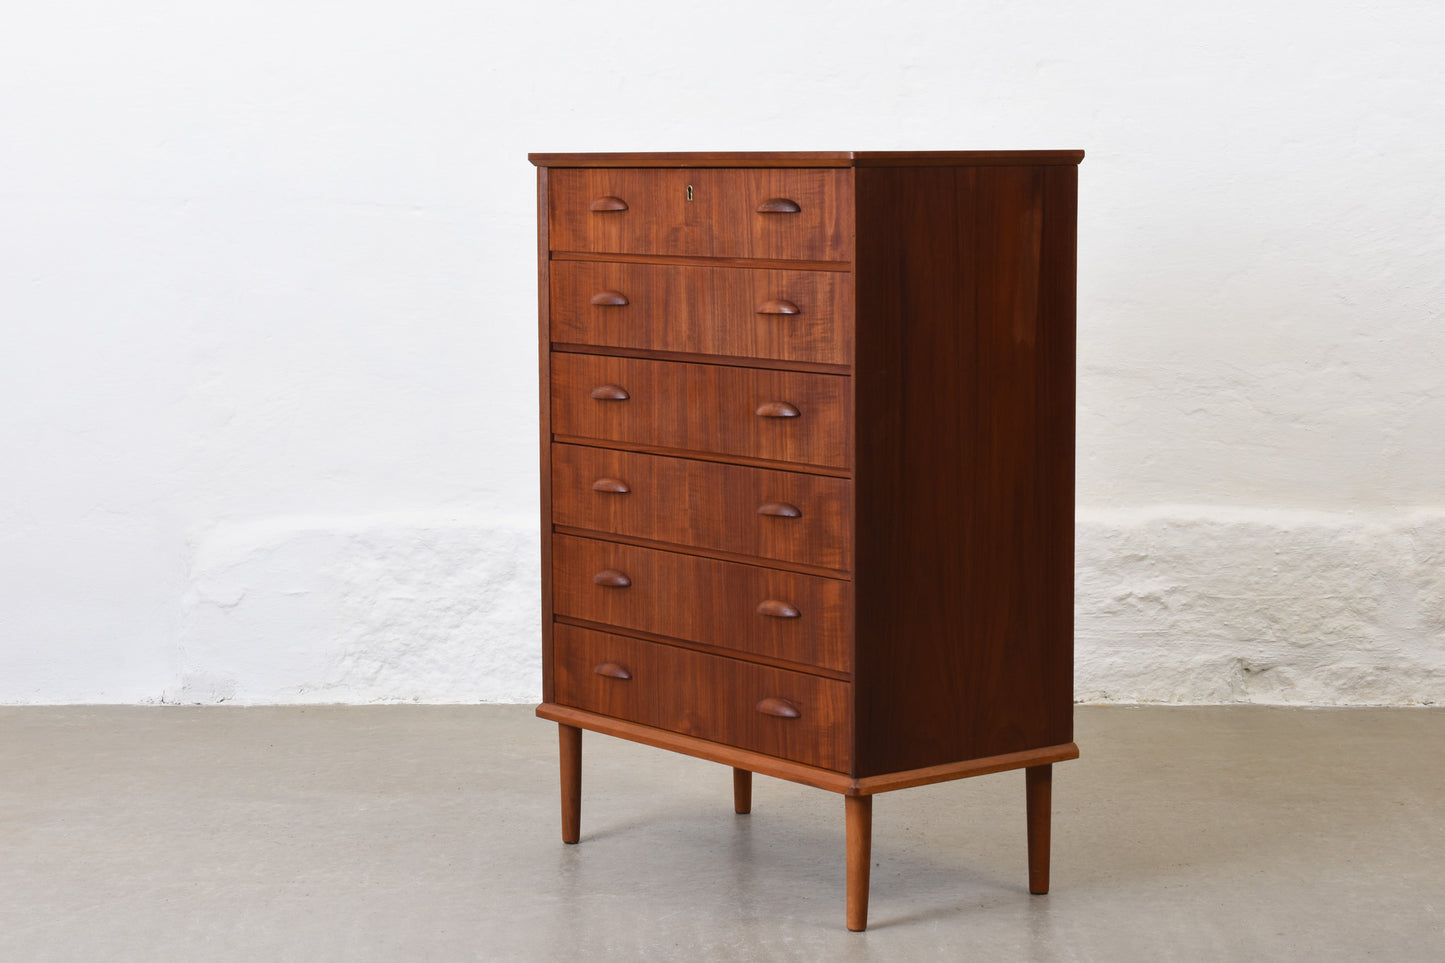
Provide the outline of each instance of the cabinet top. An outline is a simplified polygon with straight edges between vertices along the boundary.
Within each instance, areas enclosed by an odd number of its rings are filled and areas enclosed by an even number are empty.
[[[870,151],[696,152],[530,153],[528,159],[538,167],[710,168],[715,167],[862,167],[1078,165],[1084,156],[1083,150],[1022,150],[1018,151]]]

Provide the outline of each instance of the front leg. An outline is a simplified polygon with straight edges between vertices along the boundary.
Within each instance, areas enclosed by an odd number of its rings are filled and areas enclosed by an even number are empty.
[[[559,737],[561,789],[562,838],[565,843],[576,844],[580,837],[580,810],[582,729],[559,723]]]
[[[871,852],[872,795],[845,796],[846,842],[846,923],[848,930],[857,932],[865,930],[867,925]]]

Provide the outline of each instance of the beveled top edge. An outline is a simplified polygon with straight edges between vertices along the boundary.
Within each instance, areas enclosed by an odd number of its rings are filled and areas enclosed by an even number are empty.
[[[527,158],[534,166],[553,168],[581,167],[692,168],[730,167],[840,167],[963,166],[1009,166],[1078,165],[1084,157],[1084,150],[1018,150],[1014,151],[900,151],[668,152],[530,153]]]

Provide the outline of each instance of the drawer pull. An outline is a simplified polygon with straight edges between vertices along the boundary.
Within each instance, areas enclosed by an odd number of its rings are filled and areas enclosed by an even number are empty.
[[[775,717],[787,719],[796,719],[801,717],[801,713],[796,706],[784,699],[777,697],[766,697],[758,702],[755,707],[758,712]]]
[[[800,611],[789,603],[777,600],[769,599],[759,604],[755,610],[756,614],[781,619],[796,619],[801,617]]]
[[[785,198],[770,198],[758,206],[757,213],[797,213],[801,211],[800,207],[795,201]]]
[[[593,388],[589,395],[593,399],[603,401],[624,401],[630,399],[630,395],[623,387],[613,384],[605,384]]]
[[[793,302],[783,299],[770,299],[758,306],[755,313],[759,315],[796,315],[800,313],[799,307]]]
[[[593,212],[618,212],[628,210],[628,205],[621,198],[610,195],[606,195],[595,200],[589,205],[589,210]]]
[[[628,298],[620,292],[613,290],[605,290],[591,297],[589,304],[596,306],[625,306],[630,303]]]
[[[773,401],[764,403],[757,407],[755,414],[760,417],[777,418],[795,418],[800,416],[800,410],[790,403]]]
[[[624,588],[632,585],[631,579],[625,574],[619,571],[611,569],[606,569],[594,575],[592,579],[593,583],[602,587],[617,588]]]
[[[770,502],[759,506],[755,513],[759,515],[787,518],[802,518],[802,512],[795,506],[785,502]]]
[[[622,680],[629,680],[632,678],[630,673],[627,669],[615,662],[605,662],[598,665],[594,668],[594,674],[610,678]]]
[[[617,479],[603,477],[596,480],[592,486],[592,490],[596,492],[611,493],[630,493],[630,487],[624,482]]]

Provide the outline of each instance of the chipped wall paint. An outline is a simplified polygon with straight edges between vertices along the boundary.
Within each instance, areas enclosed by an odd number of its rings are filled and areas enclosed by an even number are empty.
[[[1338,704],[1439,702],[1445,694],[1440,578],[1445,504],[1445,212],[1433,146],[1445,139],[1445,92],[1438,66],[1445,7],[1421,1],[1315,6],[1308,13],[1233,0],[1194,9],[1112,0],[1094,4],[737,2],[729,7],[634,1],[495,7],[426,0],[408,4],[87,2],[15,10],[0,41],[0,183],[0,452],[0,702],[526,701],[537,698],[534,195],[527,150],[1081,147],[1077,694],[1087,700]],[[614,73],[594,57],[597,36],[624,36],[650,56]],[[756,23],[804,40],[787,59],[756,43]]]
[[[198,545],[180,624],[178,673],[163,701],[183,703],[244,702],[292,703],[390,700],[524,702],[538,698],[540,569],[534,520],[485,514],[437,513],[396,515],[287,517],[216,526]]]
[[[1093,702],[1262,703],[1300,705],[1437,704],[1445,688],[1445,511],[1353,514],[1156,505],[1144,511],[1081,511],[1076,550],[1076,697]]]

